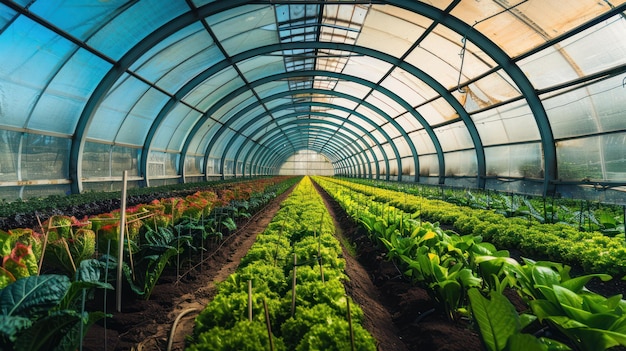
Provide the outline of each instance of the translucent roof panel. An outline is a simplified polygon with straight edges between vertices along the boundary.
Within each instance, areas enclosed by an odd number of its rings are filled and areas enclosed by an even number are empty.
[[[217,15],[212,16],[206,19],[212,31],[219,41],[228,55],[232,56],[236,54],[255,47],[277,43],[278,38],[276,24],[276,19],[273,6],[259,6],[249,5],[226,11]]]
[[[584,187],[583,179],[592,179],[607,189],[624,189],[623,150],[626,59],[626,0],[564,2],[557,0],[304,1],[280,0],[264,1],[91,1],[81,0],[33,1],[19,0],[0,3],[0,135],[8,142],[0,157],[2,180],[0,191],[33,193],[29,179],[40,185],[76,192],[118,181],[120,166],[132,165],[136,184],[201,180],[203,175],[237,174],[245,170],[271,172],[299,151],[316,152],[332,161],[335,169],[345,175],[379,178],[393,174],[393,179],[506,189],[531,189],[543,195],[558,194],[563,181]],[[59,160],[48,181],[32,167],[39,140],[54,140]],[[99,159],[98,151],[115,157]],[[99,175],[98,170],[107,168],[109,175]]]

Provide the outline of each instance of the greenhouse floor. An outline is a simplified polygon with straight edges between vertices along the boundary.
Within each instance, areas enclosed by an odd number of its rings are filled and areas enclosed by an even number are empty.
[[[195,317],[216,294],[215,282],[222,281],[237,269],[238,264],[254,242],[258,233],[263,231],[275,214],[288,191],[277,198],[233,234],[226,237],[221,246],[213,248],[204,258],[206,263],[194,269],[182,268],[178,273],[173,269],[165,270],[149,301],[137,299],[130,295],[123,300],[121,313],[115,313],[115,295],[109,295],[107,312],[114,315],[106,321],[106,329],[101,322],[90,329],[83,346],[84,351],[115,350],[167,350],[169,342],[172,350],[183,350],[186,336],[192,335]],[[349,243],[356,248],[356,259],[344,248],[346,271],[350,279],[346,284],[347,293],[363,308],[365,316],[363,324],[378,341],[378,350],[400,351],[417,350],[473,350],[480,351],[482,346],[478,335],[463,317],[452,323],[442,313],[434,312],[435,303],[424,289],[414,286],[400,275],[396,267],[385,259],[383,254],[372,245],[364,234],[335,202],[325,192],[320,191],[335,222],[338,231],[337,235],[343,244]],[[620,292],[623,286],[596,284],[595,289],[607,296]],[[90,309],[102,310],[102,297],[95,299],[101,305],[93,304]],[[173,324],[178,325],[170,337]]]

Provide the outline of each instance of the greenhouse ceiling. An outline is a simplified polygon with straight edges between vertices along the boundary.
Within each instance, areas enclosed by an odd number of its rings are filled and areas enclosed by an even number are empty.
[[[336,175],[491,189],[543,195],[584,196],[624,202],[626,170],[626,0],[583,0],[283,1],[116,0],[0,1],[0,194],[4,199],[119,188],[125,172],[131,185],[146,186],[220,178],[277,174],[290,158],[304,151],[324,155]]]

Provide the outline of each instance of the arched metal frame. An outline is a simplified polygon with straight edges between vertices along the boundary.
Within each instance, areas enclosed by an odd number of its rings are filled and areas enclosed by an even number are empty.
[[[347,155],[335,161],[339,162],[345,159],[350,159],[355,156],[359,158],[361,162],[358,165],[358,172],[359,176],[366,174],[371,174],[371,162],[364,149],[358,144],[351,142],[355,140],[341,134],[337,134],[335,137],[339,138],[343,141],[347,142],[347,147],[357,152],[351,155]],[[308,131],[313,128],[309,125],[314,124],[310,121],[303,120],[299,121],[294,121],[283,126],[289,126],[294,122],[299,125],[298,129]],[[326,150],[325,145],[321,145],[318,152],[323,154]],[[273,155],[278,155],[286,150],[273,150]],[[262,152],[271,152],[266,148],[264,148]],[[318,126],[313,131],[319,132]],[[331,136],[326,142],[333,140]],[[323,130],[334,131],[329,128]],[[355,137],[357,137],[356,133],[351,133]],[[329,123],[321,123],[325,125],[329,125]],[[286,159],[291,155],[286,155],[285,161]],[[355,150],[355,145],[359,148]],[[318,123],[323,121],[314,121]],[[301,126],[301,124],[306,124],[305,126]],[[342,147],[341,145],[337,145],[338,147]],[[362,160],[364,156],[366,160]],[[324,135],[328,135],[326,132]],[[268,154],[272,156],[272,153]]]
[[[316,89],[301,89],[282,92],[267,97],[260,101],[256,102],[245,107],[223,124],[220,128],[211,138],[206,148],[205,155],[205,163],[210,156],[214,145],[224,131],[233,123],[244,116],[244,114],[262,103],[266,103],[270,101],[295,94],[322,93],[327,94],[328,90]],[[281,107],[275,107],[268,111],[270,113],[279,111],[281,109],[286,109],[305,106],[316,106],[332,108],[346,112],[356,116],[362,119],[371,125],[385,137],[390,144],[397,158],[400,158],[397,148],[385,131],[367,117],[355,111],[353,111],[341,106],[331,104],[314,102],[304,102],[297,104],[285,104]],[[380,114],[389,122],[392,118],[376,107],[364,101],[363,105]],[[359,101],[356,97],[337,92],[329,95],[348,99],[354,101]],[[250,122],[238,129],[242,134],[255,120],[262,116],[254,116],[254,118],[249,118]],[[407,142],[413,144],[408,135],[405,139]],[[416,153],[413,161],[418,162]],[[389,169],[388,161],[385,166]],[[370,132],[366,133],[373,138]],[[232,144],[231,140],[228,145]]]
[[[308,103],[290,104],[285,104],[269,111],[305,106],[315,106],[332,108],[351,113],[359,117],[376,128],[378,127],[371,119],[357,112],[353,111],[341,106],[326,103],[312,102],[306,102]],[[383,135],[392,148],[396,158],[400,158],[399,152],[392,139],[383,129],[375,129]],[[205,153],[206,157],[209,157],[214,143],[219,137],[218,133],[215,134],[208,145]],[[255,118],[250,118],[250,122],[246,123],[243,127],[239,128],[239,131],[244,131],[260,116],[255,116]],[[371,133],[366,130],[363,132],[375,140],[382,149],[382,147],[379,142],[375,139]],[[389,163],[386,155],[383,151],[383,154],[386,160],[386,166],[389,170]],[[347,123],[350,121],[336,116],[335,116],[333,117],[336,118]],[[250,140],[250,136],[243,142],[246,143]],[[352,125],[359,126],[355,123],[349,123]],[[228,142],[229,146],[234,140]],[[278,94],[279,96],[290,94]],[[309,114],[314,114],[314,112],[309,112]]]
[[[363,127],[351,120],[344,120],[334,115],[317,111],[319,112],[308,112],[307,115],[319,116],[327,118],[336,119],[346,122],[358,129],[373,140],[380,149],[387,168],[389,167],[389,161],[387,155],[383,152],[382,145]],[[250,133],[250,134],[238,148],[234,157],[234,162],[238,162],[240,153],[248,141],[263,130],[271,123],[280,121],[284,119],[291,119],[303,113],[296,112],[278,117],[273,121],[269,121]],[[376,169],[377,180],[380,172],[379,170],[378,159],[375,153],[364,139],[364,137],[351,130],[347,129],[346,131],[351,132],[357,140],[361,140],[363,144],[367,145],[370,152],[372,155]],[[307,122],[322,123],[336,127],[340,127],[342,125],[326,120],[316,120],[303,120]],[[235,138],[230,138],[224,150],[221,163],[223,164],[227,151],[235,140]],[[238,129],[241,131],[248,129],[251,125],[255,123],[255,119],[251,119],[247,124]],[[241,174],[245,176],[245,167],[246,161],[242,161],[244,168]],[[252,150],[251,148],[243,159],[246,160]],[[372,175],[372,170],[370,165],[369,170],[370,178]],[[236,172],[233,176],[237,176]]]
[[[353,76],[339,73],[314,70],[309,71],[289,72],[265,77],[239,88],[228,94],[219,101],[215,103],[191,129],[181,152],[182,158],[186,155],[189,146],[195,135],[212,114],[232,99],[241,94],[246,92],[250,89],[273,81],[294,78],[322,76],[354,82],[368,87],[373,89],[377,86],[369,81]],[[432,140],[439,159],[440,183],[445,175],[445,164],[442,149],[437,137],[432,129],[422,116],[407,103],[394,93],[383,87],[378,87],[377,90],[388,97],[409,110],[408,111],[424,128]],[[370,108],[383,117],[405,138],[414,158],[416,169],[419,165],[418,154],[413,143],[410,139],[406,132],[396,121],[381,110],[373,105],[362,102],[363,105]],[[419,172],[416,172],[414,181],[419,181]],[[326,91],[327,94],[334,95],[339,93],[332,91]],[[401,172],[402,168],[400,163],[399,168],[399,178],[401,178]],[[205,161],[209,157],[205,152]],[[350,95],[342,95],[347,98]]]
[[[271,153],[266,150],[261,152],[258,156],[260,159],[259,164],[267,168],[272,169],[277,173],[280,165],[286,161],[289,156],[294,154],[283,149],[278,152]],[[328,152],[328,157],[331,159],[333,164],[339,164],[343,168],[352,169],[355,174],[358,167],[358,162],[350,158],[350,157],[355,155],[349,155],[346,150],[334,150]],[[307,143],[307,148],[311,148],[311,146],[317,146],[321,149],[322,144],[318,141],[315,141],[311,144]],[[276,139],[272,140],[272,144],[280,144],[282,140]],[[302,133],[302,130],[294,130],[287,135],[290,135],[296,133]],[[327,131],[323,131],[322,134],[328,135],[333,132]],[[321,132],[319,129],[315,132]],[[300,138],[302,137],[298,136],[296,137]]]
[[[443,25],[466,38],[473,43],[494,60],[499,66],[515,83],[528,103],[537,124],[541,138],[544,160],[544,194],[553,192],[557,173],[556,164],[556,146],[547,115],[539,98],[531,83],[514,61],[498,46],[472,27],[447,13],[459,2],[454,2],[444,11],[424,3],[406,0],[381,1],[416,13],[431,19],[437,24]],[[232,0],[228,2],[215,2],[207,4],[182,15],[171,21],[149,35],[129,51],[114,65],[94,91],[84,108],[75,130],[70,153],[69,173],[72,180],[72,192],[78,192],[82,191],[82,152],[84,147],[86,131],[89,127],[94,114],[108,91],[115,83],[141,55],[169,35],[202,18],[243,5],[259,2],[255,1]],[[161,121],[155,121],[156,126],[147,139],[142,153],[141,173],[147,180],[146,167],[146,159],[150,146],[148,139],[152,138]],[[179,102],[182,95],[174,94],[169,99]],[[480,155],[478,159],[479,169],[479,178],[482,173]],[[482,146],[474,140],[475,147],[482,150]],[[185,153],[181,153],[181,163],[184,162]],[[281,49],[292,44],[279,44]],[[326,44],[335,48],[340,44]],[[439,157],[443,160],[443,154],[438,150]],[[440,173],[440,177],[445,177],[445,171]],[[305,43],[309,48],[312,43]],[[474,132],[468,127],[470,134]]]
[[[276,134],[268,138],[267,143],[276,147],[276,152],[269,152],[268,149],[258,149],[253,155],[253,159],[259,158],[256,164],[273,169],[277,169],[277,164],[272,162],[273,158],[281,157],[281,161],[285,161],[287,157],[294,153],[288,153],[285,149],[281,149],[279,145],[285,142],[280,139],[280,134]],[[336,149],[332,149],[333,161],[344,165],[354,170],[358,168],[356,162],[348,157],[350,155],[347,149],[351,144],[349,138],[343,136],[339,138],[343,145],[334,140],[333,143]],[[307,126],[297,126],[286,131],[288,135],[295,134],[296,139],[308,145],[308,136],[302,136],[302,130],[308,130]],[[325,127],[315,130],[315,132],[327,136],[331,135],[333,131]],[[345,161],[340,160],[345,157]],[[321,150],[314,150],[315,151],[321,152]]]
[[[285,142],[280,140],[280,133],[273,134],[275,135],[267,134],[263,135],[260,139],[267,139],[266,144],[275,148],[259,148],[252,154],[251,163],[260,165],[261,166],[270,166],[274,167],[277,165],[268,163],[271,158],[284,153],[285,149],[280,147],[280,144]],[[344,143],[343,144],[337,143],[335,139],[330,142],[339,149],[335,150],[334,151],[352,163],[352,169],[355,170],[359,167],[348,157],[352,154],[346,153],[346,149],[350,149],[355,155],[361,158],[361,165],[365,166],[363,159],[361,157],[361,154],[365,154],[365,150],[360,145],[352,143],[350,138],[342,133],[335,137]],[[307,126],[298,125],[289,129],[284,133],[293,134],[295,131],[298,138],[293,140],[301,139],[305,141],[308,139],[303,139],[302,130],[311,129]],[[325,127],[317,127],[314,132],[327,136],[332,136],[335,130],[329,128]],[[322,153],[323,150],[312,150]],[[287,123],[286,126],[290,125],[292,123]],[[258,158],[257,162],[254,161]]]

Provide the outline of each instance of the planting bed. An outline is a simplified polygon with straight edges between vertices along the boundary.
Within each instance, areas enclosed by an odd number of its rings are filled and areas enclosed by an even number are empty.
[[[193,334],[194,318],[217,294],[215,283],[225,279],[236,270],[240,262],[254,242],[258,233],[262,232],[278,210],[281,202],[289,195],[289,190],[278,197],[250,219],[238,224],[238,229],[224,238],[219,247],[215,245],[209,252],[204,263],[180,277],[174,268],[166,268],[148,300],[141,299],[126,290],[121,313],[114,312],[115,308],[114,294],[109,294],[107,312],[114,315],[106,320],[106,330],[103,319],[92,327],[84,341],[83,350],[166,350],[171,342],[171,350],[184,350],[186,337]],[[444,313],[434,309],[437,305],[431,298],[426,290],[411,284],[399,271],[393,263],[386,260],[384,253],[372,245],[364,230],[360,228],[324,190],[318,189],[321,193],[338,230],[337,234],[344,247],[344,257],[346,261],[346,272],[350,279],[346,284],[346,290],[353,300],[360,305],[364,313],[363,325],[377,340],[378,350],[483,350],[480,338],[467,319],[459,319],[451,323]],[[598,283],[598,292],[607,295],[619,293],[614,285]],[[90,310],[102,310],[101,297],[90,304]],[[182,317],[177,323],[177,329],[171,331],[177,317]]]
[[[393,264],[385,260],[342,209],[325,192],[320,191],[337,228],[342,245],[354,241],[357,257],[353,257],[349,250],[343,250],[346,261],[346,272],[350,279],[346,284],[346,289],[354,301],[360,305],[364,313],[364,325],[377,340],[379,350],[481,350],[480,341],[476,333],[465,323],[450,324],[443,314],[432,313],[423,315],[435,305],[425,290],[414,286],[400,277]],[[236,270],[241,259],[252,245],[258,233],[262,232],[278,210],[280,202],[288,196],[287,192],[274,200],[263,210],[256,215],[243,227],[226,240],[223,246],[203,265],[177,283],[176,272],[170,269],[164,272],[150,299],[146,301],[129,296],[122,305],[122,313],[112,313],[114,317],[107,320],[107,350],[165,350],[171,338],[172,350],[183,350],[185,338],[193,333],[194,318],[216,294],[215,282],[223,280]],[[85,340],[84,351],[104,350],[105,330],[101,322],[91,328]],[[170,339],[170,334],[175,318],[188,309],[195,309],[183,316]],[[111,304],[109,313],[115,309]]]

